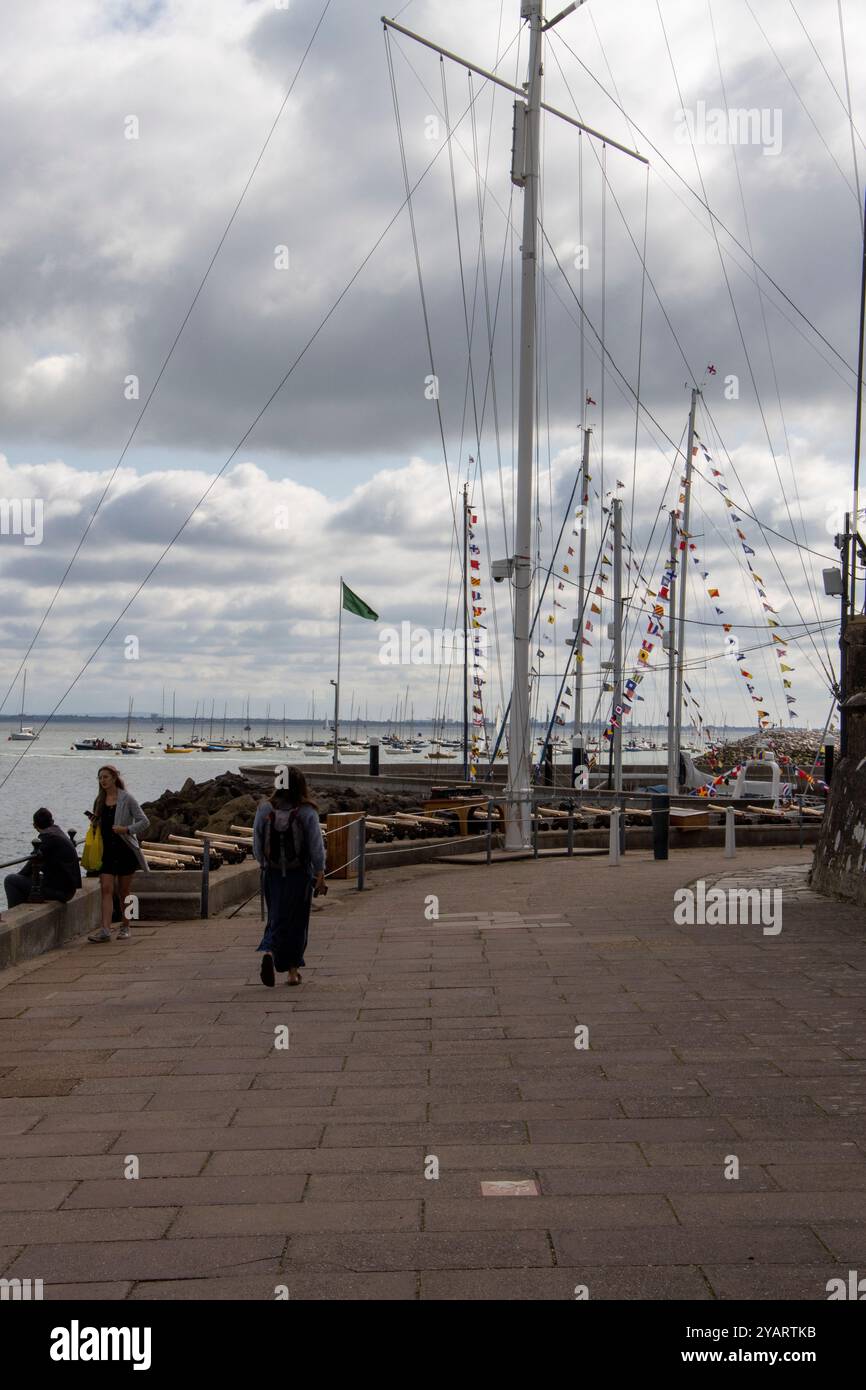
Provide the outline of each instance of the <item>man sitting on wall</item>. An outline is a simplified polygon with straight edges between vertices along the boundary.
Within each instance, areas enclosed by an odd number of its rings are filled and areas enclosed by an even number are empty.
[[[33,842],[34,853],[21,871],[6,876],[4,886],[9,907],[13,908],[23,903],[42,900],[68,902],[82,885],[77,851],[71,839],[60,827],[56,826],[51,812],[44,807],[34,812],[33,823],[39,838]]]

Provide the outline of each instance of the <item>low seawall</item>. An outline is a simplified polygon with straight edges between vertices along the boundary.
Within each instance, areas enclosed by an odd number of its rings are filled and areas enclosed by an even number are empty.
[[[95,929],[100,923],[100,886],[98,880],[86,880],[81,891],[67,904],[52,902],[23,904],[15,908],[4,909],[3,920],[0,924],[0,969],[17,964],[55,949]]]

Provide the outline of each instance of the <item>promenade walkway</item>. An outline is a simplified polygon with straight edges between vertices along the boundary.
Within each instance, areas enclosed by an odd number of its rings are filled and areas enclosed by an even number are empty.
[[[809,851],[745,850],[731,863],[717,850],[686,851],[664,864],[635,853],[617,868],[600,859],[515,862],[484,868],[420,866],[378,875],[366,893],[336,892],[314,917],[303,987],[266,990],[257,979],[258,917],[135,928],[130,941],[98,947],[80,943],[0,974],[0,1278],[43,1278],[46,1297],[101,1299],[290,1299],[573,1299],[581,1286],[591,1299],[827,1299],[826,1281],[866,1267],[866,922],[861,911],[809,894],[802,878]],[[675,926],[672,894],[680,885],[732,875],[744,886],[783,886],[783,927],[775,936],[756,925]]]

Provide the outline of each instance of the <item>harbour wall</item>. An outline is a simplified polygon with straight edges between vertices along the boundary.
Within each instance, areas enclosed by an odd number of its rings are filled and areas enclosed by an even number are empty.
[[[815,856],[811,879],[812,885],[817,891],[850,900],[866,908],[866,617],[858,617],[848,621],[844,638],[847,649],[849,695],[845,707],[848,729],[847,752],[834,769],[829,799]]]

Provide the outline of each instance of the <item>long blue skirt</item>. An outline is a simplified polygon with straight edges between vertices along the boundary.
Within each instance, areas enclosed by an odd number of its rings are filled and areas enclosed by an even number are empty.
[[[313,886],[305,870],[289,869],[283,876],[278,868],[268,866],[265,870],[264,892],[268,910],[267,923],[258,951],[272,953],[275,971],[283,972],[305,965],[304,954],[308,938]]]

